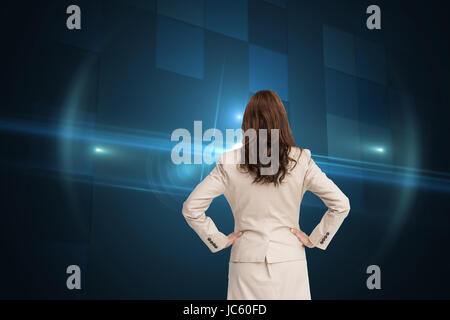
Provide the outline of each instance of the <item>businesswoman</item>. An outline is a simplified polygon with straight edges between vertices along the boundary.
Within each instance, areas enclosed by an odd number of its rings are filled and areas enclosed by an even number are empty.
[[[350,210],[349,200],[315,163],[311,156],[310,150],[296,147],[290,128],[284,106],[277,94],[269,89],[255,93],[247,104],[243,119],[242,127],[244,139],[242,148],[223,153],[212,171],[193,191],[183,205],[182,212],[187,222],[213,253],[232,245],[230,256],[227,299],[311,299],[310,294],[305,247],[325,250]],[[270,174],[261,174],[268,165],[257,156],[257,161],[250,161],[250,140],[245,134],[249,129],[258,131],[278,129],[278,144],[277,171],[273,170]],[[299,225],[300,206],[304,193],[308,190],[319,196],[328,208],[321,220],[309,236],[302,231]],[[225,196],[233,212],[235,223],[235,231],[227,236],[220,232],[210,217],[204,215],[213,199],[221,194]],[[268,154],[275,149],[266,143]]]

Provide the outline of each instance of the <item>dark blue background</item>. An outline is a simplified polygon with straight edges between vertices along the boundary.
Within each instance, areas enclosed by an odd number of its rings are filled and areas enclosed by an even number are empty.
[[[350,198],[352,211],[327,251],[307,250],[312,299],[450,298],[448,244],[450,240],[448,123],[449,115],[449,44],[445,1],[326,1],[260,0],[238,1],[191,0],[187,1],[61,0],[57,1],[27,1],[2,3],[0,10],[1,54],[0,175],[1,187],[0,218],[0,298],[142,298],[165,299],[222,299],[226,297],[229,249],[213,255],[188,226],[181,214],[182,203],[194,186],[212,169],[207,165],[174,166],[170,160],[170,133],[177,128],[193,129],[193,120],[202,120],[204,128],[239,128],[241,115],[251,94],[261,89],[274,89],[285,103],[297,145],[311,150],[318,164]],[[318,223],[326,207],[314,196],[308,193],[302,205],[301,226],[308,233]],[[223,233],[233,232],[232,213],[223,196],[214,202],[208,212]],[[82,30],[70,31],[66,28],[66,6],[75,3],[82,8]],[[66,266],[78,264],[82,271],[82,291],[66,289]],[[366,29],[366,7],[378,3],[382,13],[382,30]],[[373,263],[381,267],[382,290],[366,289],[366,268]]]

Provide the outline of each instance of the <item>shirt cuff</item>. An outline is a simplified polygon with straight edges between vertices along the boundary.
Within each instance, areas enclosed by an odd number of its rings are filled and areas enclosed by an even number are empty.
[[[322,232],[324,233],[319,232],[319,230],[315,229],[317,230],[313,230],[313,231],[309,237],[310,241],[314,244],[314,246],[320,249],[325,250],[327,247],[332,237],[330,236],[330,232]]]
[[[220,232],[219,232],[212,235],[208,235],[206,238],[206,241],[204,241],[210,250],[214,253],[219,251],[225,248],[225,247],[228,242],[228,236],[227,236]]]

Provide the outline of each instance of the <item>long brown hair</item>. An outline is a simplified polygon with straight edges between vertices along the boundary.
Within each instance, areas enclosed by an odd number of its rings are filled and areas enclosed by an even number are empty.
[[[274,183],[276,187],[282,182],[289,170],[289,162],[293,161],[295,166],[297,161],[289,156],[292,147],[296,146],[289,124],[285,108],[279,96],[273,90],[261,90],[253,95],[247,104],[243,118],[242,129],[244,133],[251,128],[258,133],[257,139],[259,139],[259,129],[266,129],[268,136],[267,154],[270,155],[271,150],[270,141],[271,129],[279,129],[279,154],[278,171],[270,175],[261,175],[261,168],[269,166],[261,163],[259,156],[257,158],[257,163],[250,163],[249,158],[249,137],[244,135],[243,147],[245,152],[245,161],[238,166],[246,172],[248,172],[254,176],[254,183]],[[259,140],[257,146],[259,147]]]

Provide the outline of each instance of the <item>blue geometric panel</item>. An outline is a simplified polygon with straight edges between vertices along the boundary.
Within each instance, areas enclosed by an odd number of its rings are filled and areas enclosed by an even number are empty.
[[[350,74],[355,76],[355,41],[353,35],[330,26],[324,25],[323,28],[323,39],[324,61],[325,66]]]
[[[204,26],[204,0],[158,0],[157,5],[157,13],[163,15],[195,25],[202,27]]]
[[[286,0],[263,0],[265,1],[281,7],[284,8],[286,8]]]
[[[123,4],[130,5],[139,8],[152,11],[155,11],[156,4],[156,0],[122,0],[123,2]]]
[[[357,121],[358,119],[358,107],[356,77],[328,68],[325,68],[326,103],[327,107],[327,113]]]
[[[26,104],[31,105],[37,102],[43,103],[43,105],[35,109],[35,113],[55,118],[59,117],[63,109],[73,109],[96,113],[97,103],[98,72],[99,68],[98,63],[98,55],[89,51],[76,48],[71,45],[62,44],[57,42],[42,41],[40,46],[28,50],[30,55],[22,65],[23,70],[27,75],[24,80],[24,85],[19,88],[14,86],[13,94],[21,99],[27,99]]]
[[[383,46],[358,38],[356,38],[356,72],[357,76],[365,79],[374,81],[381,84],[386,84],[386,61],[385,52]]]
[[[157,33],[157,43],[156,66],[163,69],[199,79],[203,79],[204,71],[204,30],[163,16],[158,16]]]
[[[248,6],[246,0],[206,0],[206,28],[219,33],[245,41],[248,39]]]
[[[107,35],[108,39],[105,43],[100,59],[102,67],[100,71],[98,106],[98,117],[99,123],[125,127],[157,130],[157,124],[162,123],[161,119],[151,121],[150,113],[155,111],[149,106],[160,103],[154,96],[158,97],[152,91],[158,81],[154,81],[155,73],[174,74],[159,70],[155,68],[156,54],[156,37],[157,17],[154,11],[144,10],[131,6],[123,6],[119,15],[114,8],[105,15],[107,23],[104,27],[113,31]],[[127,112],[123,111],[126,105]]]
[[[402,129],[402,130],[406,129],[405,123],[409,122],[413,115],[411,111],[415,109],[415,101],[414,97],[406,92],[395,89],[390,87],[388,90],[388,94],[390,117],[391,128]]]
[[[276,51],[285,53],[287,50],[287,38],[288,34],[287,21],[287,13],[286,9],[278,7],[266,2],[257,0],[253,0],[249,2],[249,42]]]
[[[357,84],[358,92],[359,114],[359,120],[365,123],[385,128],[389,128],[390,123],[389,118],[388,100],[387,93],[387,89],[384,85],[380,85],[376,83],[362,79],[358,79]]]
[[[357,121],[348,119],[330,114],[327,114],[327,123],[328,145],[328,155],[330,156],[358,160],[360,159],[360,139],[359,126]]]
[[[390,129],[385,128],[366,124],[360,122],[361,148],[361,159],[367,161],[382,162],[386,162],[390,163],[392,160],[393,151],[392,148],[392,138]]]
[[[414,96],[411,95],[404,91],[392,88],[389,88],[389,102],[390,120],[392,135],[392,143],[395,147],[392,151],[392,157],[396,164],[411,167],[418,166],[419,157],[416,156],[420,154],[418,148],[421,143],[419,138],[420,134],[415,126],[415,116],[416,104]]]
[[[249,98],[249,63],[248,65],[249,51],[248,44],[237,39],[228,37],[224,35],[209,31],[206,31],[205,44],[205,88],[212,97],[212,104],[208,106],[213,115],[212,120],[213,124],[225,133],[225,128],[233,129],[240,128],[242,123],[242,116],[247,102]],[[207,114],[203,111],[203,118],[206,118]]]
[[[328,153],[328,157],[335,157],[354,160],[361,160],[361,147],[359,125],[356,120],[351,120],[330,114],[327,114]],[[362,179],[362,174],[361,170],[351,167],[342,167],[331,165],[327,165],[318,163],[321,168],[339,187],[345,194],[351,195],[351,206],[353,211],[364,211],[364,191]],[[340,180],[335,180],[338,176]]]
[[[250,86],[250,92],[256,92],[265,89],[270,89],[275,91],[283,101],[289,101],[288,92],[288,60],[286,55],[273,51],[254,45],[249,45],[249,64]]]
[[[92,197],[92,184],[87,180],[88,183],[79,183],[72,180],[70,184],[68,180],[53,179],[57,176],[45,177],[35,175],[28,178],[27,183],[29,188],[34,187],[32,191],[33,196],[28,203],[23,203],[26,209],[32,212],[40,212],[40,215],[30,215],[27,222],[34,228],[26,228],[31,239],[42,240],[47,239],[71,242],[88,242],[90,234],[89,230],[91,221]],[[41,141],[48,144],[52,141]],[[26,191],[31,192],[27,187]]]

